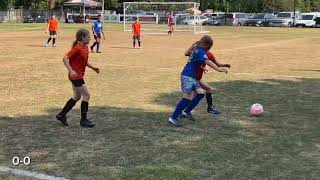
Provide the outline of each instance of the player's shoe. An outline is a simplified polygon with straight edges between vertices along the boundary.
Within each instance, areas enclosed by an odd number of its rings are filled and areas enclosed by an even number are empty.
[[[44,46],[43,44],[43,47],[48,47],[48,46],[47,42]]]
[[[180,125],[178,121],[179,120],[173,119],[172,120],[171,116],[168,120],[168,123],[174,125],[176,127],[182,127],[181,123]]]
[[[58,47],[56,45],[52,45],[52,47]]]
[[[214,115],[218,115],[222,113],[214,106],[209,107],[207,108],[207,112],[213,114]]]
[[[87,128],[91,128],[95,126],[95,124],[94,124],[90,121],[87,119],[82,120],[81,118],[80,124],[82,127]]]
[[[96,53],[101,53],[101,51],[96,51]]]
[[[195,119],[190,111],[189,113],[188,113],[184,111],[182,111],[181,117],[187,118],[188,119],[192,121],[195,121]]]
[[[60,114],[58,114],[57,116],[56,114],[56,119],[61,122],[64,126],[69,126],[67,122],[67,120],[66,116],[64,116]]]

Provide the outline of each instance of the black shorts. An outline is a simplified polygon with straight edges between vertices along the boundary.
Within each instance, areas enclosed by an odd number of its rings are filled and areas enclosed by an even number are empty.
[[[99,33],[95,34],[94,33],[94,37],[97,41],[97,38],[101,39],[101,34]]]
[[[55,31],[50,30],[49,32],[50,36],[58,35],[57,34],[57,32]]]
[[[140,41],[140,35],[134,35],[133,38],[133,40],[137,40]]]
[[[85,85],[85,81],[82,79],[78,79],[76,80],[71,80],[72,84],[76,87],[81,87],[84,83]]]

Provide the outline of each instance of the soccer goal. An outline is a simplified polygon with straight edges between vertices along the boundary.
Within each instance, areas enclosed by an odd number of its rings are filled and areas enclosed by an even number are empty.
[[[208,19],[201,15],[201,11],[197,10],[199,9],[200,3],[192,2],[123,2],[123,27],[124,31],[131,31],[131,25],[137,17],[138,17],[142,26],[142,30],[145,32],[164,32],[168,31],[167,19],[171,12],[173,12],[175,25],[175,31],[186,32],[192,32],[195,34],[204,33],[208,33],[203,26]]]

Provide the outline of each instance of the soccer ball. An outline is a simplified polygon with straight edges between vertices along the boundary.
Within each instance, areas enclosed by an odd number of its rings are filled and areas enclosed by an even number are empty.
[[[261,116],[264,111],[263,106],[260,104],[256,103],[252,105],[250,109],[250,114],[253,116]]]

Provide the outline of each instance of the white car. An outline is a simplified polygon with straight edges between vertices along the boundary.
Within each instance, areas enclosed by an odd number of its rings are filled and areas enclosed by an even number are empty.
[[[182,21],[181,20],[181,24],[193,25],[197,24],[198,25],[203,25],[207,24],[207,23],[209,19],[210,18],[205,17],[207,16],[200,15],[196,15],[198,16],[192,16],[188,17]]]
[[[318,12],[312,12],[308,13],[302,13],[302,15],[301,19],[297,20],[296,21],[295,26],[300,27],[315,27],[316,25],[316,21],[314,20],[318,17],[320,17],[320,13]]]
[[[297,12],[296,13],[292,12],[281,12],[277,14],[277,18],[275,19],[271,19],[269,22],[269,26],[274,27],[290,27],[294,25],[294,19],[296,20],[301,18],[301,13]]]

